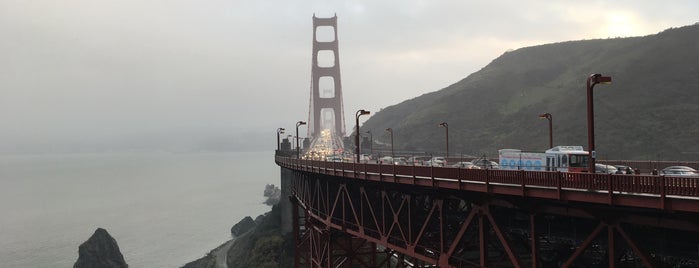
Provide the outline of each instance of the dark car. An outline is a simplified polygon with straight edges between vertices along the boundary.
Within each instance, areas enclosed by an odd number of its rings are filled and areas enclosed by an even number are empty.
[[[623,165],[615,165],[615,166],[617,169],[616,174],[634,174],[634,170],[631,167]]]

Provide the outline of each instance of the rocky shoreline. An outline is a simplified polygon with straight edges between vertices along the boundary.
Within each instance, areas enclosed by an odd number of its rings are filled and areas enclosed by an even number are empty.
[[[243,219],[231,228],[231,239],[213,249],[203,257],[183,265],[182,268],[216,268],[239,267],[290,267],[293,262],[293,241],[291,235],[283,235],[281,229],[281,210],[278,204],[279,190],[273,185],[267,185],[264,195],[268,197],[267,203],[273,205],[272,210],[253,219],[249,216]],[[115,239],[111,237],[105,229],[98,228],[92,236],[79,247],[79,256],[73,268],[94,267],[117,268],[124,268],[128,267]]]
[[[233,244],[235,240],[235,238],[224,243],[212,250],[203,257],[189,263],[185,264],[182,268],[224,268],[228,267],[226,264],[227,252]]]
[[[281,234],[280,223],[281,215],[279,207],[275,205],[270,212],[257,217],[254,221],[248,216],[232,227],[231,231],[234,238],[209,252],[206,256],[185,265],[182,268],[215,268],[238,267],[289,267],[293,260],[293,243],[290,236],[285,236]]]

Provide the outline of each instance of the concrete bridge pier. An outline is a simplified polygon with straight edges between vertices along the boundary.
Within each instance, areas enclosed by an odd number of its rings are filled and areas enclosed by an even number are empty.
[[[289,198],[291,195],[291,183],[294,173],[292,170],[280,167],[281,191],[281,196],[279,204],[281,211],[281,230],[284,235],[289,233],[293,230],[292,211],[294,207]]]

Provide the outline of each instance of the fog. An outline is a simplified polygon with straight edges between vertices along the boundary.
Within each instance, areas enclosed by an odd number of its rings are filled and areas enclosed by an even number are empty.
[[[112,1],[78,0],[70,1],[0,0],[0,149],[2,153],[83,152],[123,150],[262,150],[275,148],[277,126],[292,130],[296,121],[308,119],[312,42],[312,16],[329,17],[337,14],[344,101],[348,130],[356,109],[374,111],[447,86],[478,70],[506,51],[528,46],[561,41],[648,35],[667,29],[696,23],[697,1],[673,1],[671,5],[655,1],[590,1],[586,2],[494,1],[206,1],[165,0],[155,1],[129,0]]]

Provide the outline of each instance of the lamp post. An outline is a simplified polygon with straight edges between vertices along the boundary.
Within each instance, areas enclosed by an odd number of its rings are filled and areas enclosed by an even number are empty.
[[[449,139],[448,124],[445,122],[443,122],[439,124],[439,126],[444,127],[446,131],[446,150],[445,165],[445,167],[448,161],[447,160],[449,156]]]
[[[280,134],[284,134],[285,129],[283,128],[278,128],[277,131],[277,151],[281,150],[280,149]]]
[[[370,111],[367,111],[363,109],[357,111],[355,116],[356,122],[356,134],[355,138],[356,152],[356,160],[358,164],[360,161],[360,151],[359,134],[360,136],[359,127],[359,117],[362,115],[366,115],[370,114]]]
[[[600,74],[591,74],[587,80],[587,108],[588,130],[588,138],[589,158],[589,162],[588,173],[595,173],[595,160],[596,156],[594,138],[594,122],[593,99],[593,89],[595,85],[600,83],[605,84],[610,84],[613,79],[609,76],[603,76]]]
[[[552,115],[549,113],[543,113],[545,114],[540,114],[539,117],[541,119],[548,119],[549,127],[549,149],[552,148],[553,148],[552,123]]]
[[[373,158],[373,135],[371,131],[367,131],[366,134],[367,132],[370,136],[370,152]]]
[[[306,125],[306,122],[302,121],[298,121],[296,124],[296,143],[297,159],[301,158],[300,157],[300,148],[299,139],[298,130],[299,126],[304,125]]]
[[[394,149],[393,136],[393,132],[392,128],[387,128],[386,131],[389,132],[390,136],[391,144],[391,157],[394,158],[395,158],[394,153]]]

